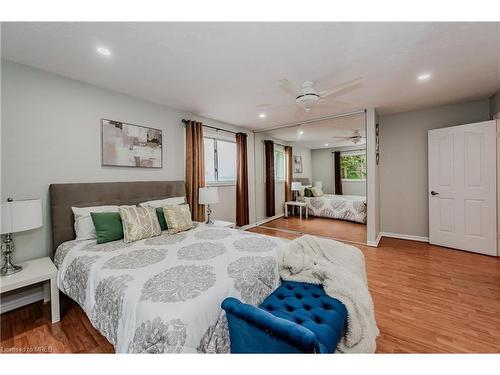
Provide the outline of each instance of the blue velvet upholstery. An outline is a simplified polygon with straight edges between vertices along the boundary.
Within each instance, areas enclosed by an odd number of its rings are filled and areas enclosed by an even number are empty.
[[[347,316],[346,308],[341,302],[326,295],[322,287],[314,284],[284,281],[281,286],[265,299],[259,307],[252,306],[241,302],[234,298],[228,298],[223,301],[222,308],[226,311],[229,327],[231,346],[231,352],[236,353],[333,353],[341,336],[344,332]]]

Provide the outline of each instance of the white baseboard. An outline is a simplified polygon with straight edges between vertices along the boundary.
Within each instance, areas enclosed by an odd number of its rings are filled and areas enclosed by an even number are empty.
[[[39,301],[44,299],[43,287],[39,286],[24,290],[18,293],[13,294],[0,298],[0,314],[10,311],[29,304]]]
[[[382,237],[382,232],[380,232],[377,237],[375,241],[367,241],[367,245],[371,247],[378,247],[380,241]]]
[[[238,229],[245,230],[258,226],[259,226],[270,221],[280,218],[284,216],[284,214],[280,214],[273,216],[256,222],[256,223],[249,224],[242,227],[238,227],[240,228]]]
[[[425,242],[429,242],[429,237],[419,236],[410,235],[397,233],[387,232],[381,232],[380,235],[382,237],[387,237],[401,239],[414,241]]]

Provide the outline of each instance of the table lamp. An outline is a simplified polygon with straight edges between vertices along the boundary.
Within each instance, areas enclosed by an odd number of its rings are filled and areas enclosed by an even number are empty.
[[[0,271],[0,276],[5,276],[13,274],[22,270],[21,266],[13,264],[11,258],[14,248],[14,242],[11,234],[38,228],[42,226],[42,208],[40,199],[18,200],[14,200],[8,197],[7,202],[1,203],[1,216],[2,220],[1,225],[1,234],[5,234],[5,238],[3,244],[3,255],[5,259],[4,264]]]
[[[292,182],[291,187],[291,189],[294,195],[294,200],[297,200],[297,191],[301,191],[300,190],[302,186],[301,182]]]
[[[211,215],[212,211],[210,207],[210,204],[215,204],[219,202],[218,188],[214,187],[201,187],[203,188],[199,188],[199,204],[202,204],[207,205],[207,219],[206,224],[213,225],[214,223],[211,218]]]

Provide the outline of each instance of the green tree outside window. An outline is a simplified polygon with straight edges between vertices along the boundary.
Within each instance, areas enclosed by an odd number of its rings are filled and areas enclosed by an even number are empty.
[[[362,180],[366,179],[366,154],[360,154],[358,155],[349,155],[341,156],[340,165],[341,163],[341,179],[355,179]]]

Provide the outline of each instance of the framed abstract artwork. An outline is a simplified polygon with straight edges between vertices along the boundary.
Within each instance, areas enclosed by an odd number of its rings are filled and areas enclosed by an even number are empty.
[[[298,155],[294,155],[293,158],[293,172],[296,173],[303,173],[302,158],[302,156]]]
[[[147,168],[162,168],[162,131],[158,129],[117,121],[101,119],[102,161],[102,166],[134,167]]]

